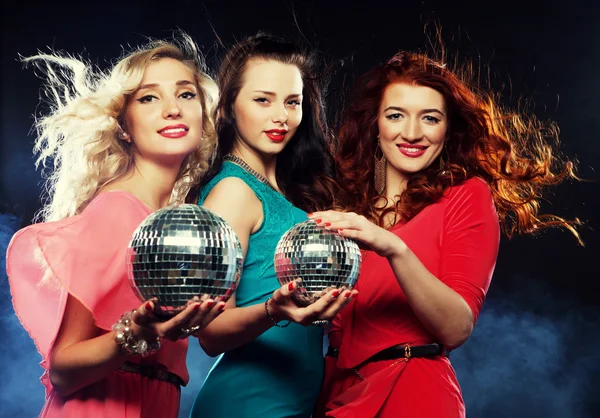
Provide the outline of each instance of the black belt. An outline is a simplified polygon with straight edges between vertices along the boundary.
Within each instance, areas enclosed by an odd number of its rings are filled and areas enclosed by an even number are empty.
[[[403,345],[398,345],[387,348],[377,353],[366,360],[363,364],[370,362],[396,359],[403,358],[407,359],[415,357],[427,357],[444,356],[449,357],[449,351],[441,344],[434,343],[417,346]],[[327,356],[338,358],[339,353],[339,349],[329,346],[327,353]]]
[[[184,381],[177,375],[166,370],[160,369],[152,365],[148,365],[129,362],[124,362],[119,368],[118,370],[126,372],[135,373],[147,377],[151,379],[155,379],[165,381],[173,384],[179,388],[181,386],[185,386]]]

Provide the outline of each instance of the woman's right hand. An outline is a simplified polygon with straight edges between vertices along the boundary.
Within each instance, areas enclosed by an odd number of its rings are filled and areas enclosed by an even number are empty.
[[[225,307],[225,302],[217,302],[205,296],[204,298],[190,301],[185,309],[173,317],[166,321],[159,321],[153,314],[155,306],[155,301],[151,300],[144,302],[133,314],[134,327],[133,332],[142,338],[149,339],[158,337],[173,340],[185,338],[204,328],[213,320],[222,313]]]
[[[305,326],[311,325],[314,321],[321,320],[331,321],[359,292],[356,290],[348,290],[344,288],[338,289],[331,289],[318,299],[317,301],[306,307],[299,307],[292,297],[292,294],[298,289],[298,281],[292,281],[282,286],[274,292],[271,299],[268,303],[268,308],[269,312],[275,321],[287,320],[298,323]]]

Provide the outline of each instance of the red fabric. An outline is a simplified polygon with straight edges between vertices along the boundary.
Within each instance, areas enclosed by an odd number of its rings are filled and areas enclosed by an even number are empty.
[[[340,354],[338,360],[327,358],[326,363],[326,375],[322,394],[317,407],[315,417],[324,417],[326,404],[328,417],[436,417],[465,417],[464,405],[459,386],[449,360],[443,356],[432,359],[415,358],[405,362],[386,361],[370,363],[360,367],[360,372],[367,380],[361,381],[351,369],[383,349],[399,344],[419,345],[436,342],[412,312],[387,260],[369,251],[365,256],[357,287],[360,295],[342,312],[334,325],[332,343],[339,342]],[[473,178],[453,188],[438,202],[427,207],[409,222],[399,224],[391,230],[402,239],[431,273],[463,297],[470,307],[476,320],[482,307],[495,265],[500,237],[499,224],[490,189],[481,179]]]
[[[55,394],[48,376],[51,354],[62,320],[68,294],[75,297],[91,312],[98,327],[108,332],[123,312],[139,307],[141,303],[129,284],[126,265],[126,253],[133,231],[152,212],[132,195],[121,191],[112,191],[101,194],[92,201],[80,215],[53,222],[32,225],[17,232],[9,245],[7,252],[7,272],[15,311],[25,329],[29,332],[42,356],[41,366],[46,370],[40,379],[46,388],[47,402],[41,416],[48,417],[60,416],[103,417],[176,416],[179,405],[179,392],[172,384],[160,381],[146,382],[147,378],[114,372],[105,379],[83,389],[66,399]],[[186,366],[187,340],[171,341],[165,340],[158,353],[147,358],[131,357],[130,361],[142,362],[164,368],[178,375],[187,383],[189,376]],[[162,393],[165,408],[158,416],[154,399]],[[128,386],[128,390],[117,396],[108,387]],[[147,415],[139,414],[140,410],[148,410]]]

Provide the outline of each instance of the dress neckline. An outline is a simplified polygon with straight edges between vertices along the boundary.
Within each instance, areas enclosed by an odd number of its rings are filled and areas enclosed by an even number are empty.
[[[101,193],[95,198],[97,198],[105,194],[112,193],[118,193],[123,194],[131,198],[136,201],[139,205],[143,207],[150,213],[154,213],[155,211],[153,210],[139,198],[130,192],[125,190],[119,189],[115,189],[113,190],[109,190]]]

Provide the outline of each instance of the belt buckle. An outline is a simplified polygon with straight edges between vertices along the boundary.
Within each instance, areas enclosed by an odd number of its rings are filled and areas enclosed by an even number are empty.
[[[408,361],[411,357],[412,356],[411,347],[408,343],[404,347],[404,358],[402,358],[402,362],[403,361],[409,362]]]

